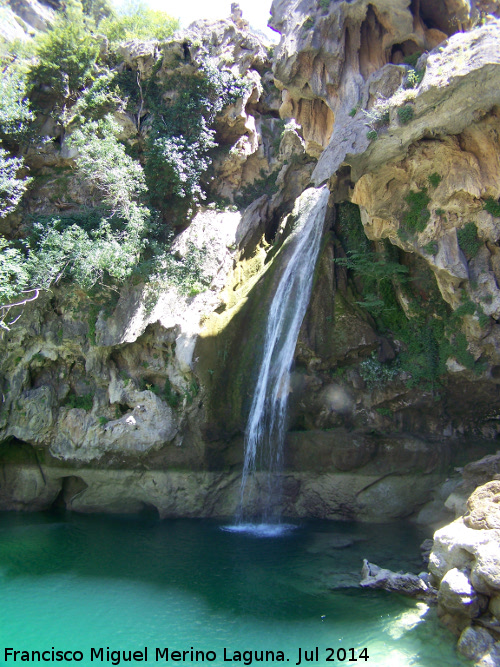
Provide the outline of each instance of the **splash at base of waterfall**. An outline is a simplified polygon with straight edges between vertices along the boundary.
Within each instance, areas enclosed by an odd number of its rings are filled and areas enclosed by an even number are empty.
[[[298,527],[294,524],[278,523],[240,523],[235,525],[222,526],[221,530],[228,532],[248,534],[253,537],[262,538],[272,538],[281,537],[289,534]]]

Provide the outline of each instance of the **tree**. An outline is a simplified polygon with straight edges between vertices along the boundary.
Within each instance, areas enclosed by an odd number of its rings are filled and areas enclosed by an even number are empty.
[[[90,77],[99,53],[99,45],[92,32],[93,22],[84,15],[82,4],[77,0],[68,0],[66,10],[62,13],[58,14],[52,28],[46,33],[38,37],[37,51],[38,63],[32,66],[29,74],[32,85],[47,86],[51,88],[51,93],[65,100],[75,97],[76,93],[82,88]]]

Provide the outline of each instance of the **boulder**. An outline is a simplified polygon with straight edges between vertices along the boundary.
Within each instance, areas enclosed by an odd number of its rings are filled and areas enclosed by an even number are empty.
[[[500,529],[500,480],[496,480],[487,483],[474,491],[467,502],[468,511],[464,517],[464,523],[469,527],[477,530],[484,529]]]
[[[441,581],[438,594],[438,606],[451,614],[456,614],[470,618],[476,618],[487,608],[487,599],[483,596],[477,594],[472,585],[465,571],[454,568],[447,572]]]
[[[484,628],[477,626],[469,626],[464,629],[460,636],[457,646],[458,651],[465,657],[470,660],[479,661],[491,648],[495,642],[490,633]]]
[[[382,589],[387,591],[401,593],[413,597],[426,598],[426,599],[434,597],[435,591],[422,579],[419,576],[409,573],[394,572],[390,570],[381,568],[364,558],[361,574],[362,578],[360,582],[360,587],[367,588]]]

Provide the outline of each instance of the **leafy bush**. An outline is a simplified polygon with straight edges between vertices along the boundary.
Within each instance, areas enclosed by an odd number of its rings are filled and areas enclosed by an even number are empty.
[[[468,258],[474,257],[477,253],[482,244],[477,235],[477,225],[473,222],[469,222],[462,228],[457,230],[457,236],[459,245]]]
[[[376,130],[371,130],[367,132],[366,137],[370,140],[374,140],[378,138],[378,134]]]
[[[93,396],[89,393],[78,397],[75,393],[69,393],[62,403],[62,405],[66,406],[72,409],[77,408],[82,409],[88,412],[92,409],[93,405]]]
[[[404,88],[407,89],[416,88],[421,82],[425,74],[425,70],[418,70],[411,68],[407,73],[406,78],[404,84]]]
[[[25,132],[28,123],[32,120],[33,116],[29,108],[29,103],[27,99],[26,86],[26,82],[23,76],[19,72],[6,70],[0,78],[0,135],[7,136],[17,137]]]
[[[438,246],[437,242],[433,241],[432,241],[423,246],[423,248],[424,252],[430,255],[435,256],[438,252],[439,247]]]
[[[413,106],[409,105],[404,105],[406,106],[398,107],[397,112],[398,118],[401,124],[406,124],[413,120],[415,114]]]
[[[425,228],[430,218],[430,213],[427,207],[430,202],[430,197],[428,196],[426,187],[418,191],[410,191],[406,197],[405,200],[409,207],[409,210],[403,215],[403,224],[406,230],[410,232],[422,232]]]
[[[442,177],[436,171],[428,176],[428,180],[431,186],[435,188],[438,186],[442,179]]]
[[[68,0],[65,11],[58,13],[52,27],[45,33],[37,36],[36,47],[38,62],[31,67],[29,77],[32,85],[45,86],[50,87],[52,94],[64,99],[72,98],[83,87],[90,77],[99,53],[99,45],[90,28],[89,21],[84,15],[81,3],[77,0]]]
[[[69,138],[68,146],[78,148],[77,166],[86,179],[96,187],[103,195],[103,201],[113,211],[128,222],[128,234],[142,235],[149,212],[145,207],[136,203],[135,199],[146,191],[145,177],[140,164],[127,155],[124,146],[117,139],[121,129],[109,114],[103,120],[87,122]]]
[[[278,189],[276,182],[280,169],[275,170],[266,175],[264,169],[261,169],[260,174],[260,178],[256,179],[252,183],[245,186],[241,190],[234,198],[236,205],[241,209],[245,208],[258,198],[264,194],[270,195],[276,193]]]
[[[0,218],[4,217],[15,210],[28,186],[32,179],[27,177],[18,180],[17,175],[18,171],[23,168],[24,162],[22,158],[18,158],[10,157],[7,151],[0,147]]]
[[[404,57],[404,62],[409,65],[413,68],[415,68],[418,60],[422,54],[422,53],[423,52],[419,51]]]
[[[216,116],[226,106],[242,96],[248,84],[246,80],[236,77],[232,72],[219,70],[208,61],[194,76],[172,77],[164,83],[164,88],[176,91],[176,98],[166,107],[157,84],[153,80],[145,91],[148,107],[153,110],[154,120],[147,142],[145,171],[152,203],[156,208],[172,214],[172,199],[176,204],[179,224],[185,224],[189,209],[206,197],[201,179],[212,162],[211,151],[217,146],[213,126]]]
[[[179,21],[162,11],[149,9],[145,4],[134,5],[128,4],[119,14],[110,16],[102,21],[99,26],[99,30],[112,42],[117,42],[135,39],[148,39],[165,40],[171,37],[179,27]]]
[[[494,217],[500,217],[500,203],[492,198],[487,198],[484,203],[483,208]]]
[[[388,383],[397,379],[400,373],[400,370],[397,364],[384,364],[379,361],[375,352],[373,352],[371,356],[363,361],[358,368],[361,376],[365,381],[369,389],[380,388]]]
[[[92,18],[97,25],[103,19],[112,15],[113,11],[112,4],[107,0],[82,0],[83,13]]]
[[[14,298],[26,287],[29,278],[25,263],[25,258],[19,249],[12,247],[4,238],[0,237],[0,304],[5,304],[9,302]]]

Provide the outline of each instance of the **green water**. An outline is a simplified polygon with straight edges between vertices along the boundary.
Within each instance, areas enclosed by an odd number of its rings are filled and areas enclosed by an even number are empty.
[[[63,514],[26,515],[0,514],[0,664],[33,664],[5,657],[5,649],[81,651],[83,658],[80,662],[58,661],[58,665],[106,665],[106,651],[148,651],[148,664],[197,664],[236,667],[245,664],[242,651],[274,651],[275,661],[259,662],[246,653],[247,665],[281,665],[279,650],[286,664],[295,666],[302,648],[302,665],[355,664],[382,667],[445,667],[465,664],[456,656],[453,637],[438,626],[433,614],[422,605],[395,595],[355,588],[363,557],[393,569],[420,570],[418,545],[423,537],[404,525],[378,526],[309,522],[278,538],[263,538],[223,531],[221,522],[190,520],[159,521],[148,518],[117,518]],[[187,654],[185,662],[156,660],[156,649],[188,650],[192,648],[206,653],[205,661],[192,662]],[[91,650],[103,647],[103,660],[91,660]],[[121,655],[120,665],[141,665],[145,661],[124,661]],[[224,660],[224,648],[229,659],[241,652],[242,661]],[[312,649],[314,661],[304,662]]]

